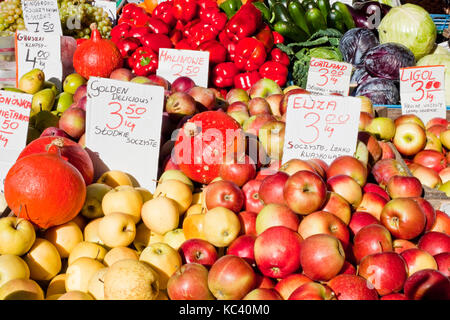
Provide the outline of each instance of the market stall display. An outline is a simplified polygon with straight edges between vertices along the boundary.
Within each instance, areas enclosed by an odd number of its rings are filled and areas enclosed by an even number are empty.
[[[447,109],[450,104],[450,50],[435,42],[443,40],[429,7],[395,1],[355,1],[352,6],[338,1],[297,1],[185,0],[118,2],[115,25],[104,10],[87,0],[57,1],[62,29],[60,58],[57,62],[37,51],[35,58],[27,55],[28,71],[0,88],[0,255],[0,299],[19,300],[450,300],[450,120]],[[0,1],[0,30],[13,39],[23,33],[21,40],[44,48],[45,37],[25,32],[20,0]],[[44,65],[60,63],[62,72],[60,79],[49,78]],[[80,24],[75,29],[67,27],[73,22]]]

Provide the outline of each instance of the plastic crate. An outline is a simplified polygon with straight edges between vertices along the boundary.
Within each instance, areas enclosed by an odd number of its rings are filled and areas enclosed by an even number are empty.
[[[448,28],[449,28],[450,20],[450,15],[444,14],[430,14],[430,15],[436,25],[438,34],[439,33],[443,33],[444,30]]]

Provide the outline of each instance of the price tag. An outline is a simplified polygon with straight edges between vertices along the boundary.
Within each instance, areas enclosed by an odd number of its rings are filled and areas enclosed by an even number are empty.
[[[401,96],[402,114],[416,114],[425,123],[435,117],[446,118],[445,89],[445,66],[424,66],[422,67],[400,68],[400,90]]]
[[[17,64],[16,85],[17,85],[20,78],[26,73],[36,68],[40,69],[44,72],[46,79],[55,83],[61,91],[62,85],[62,76],[63,70],[61,56],[61,37],[56,34],[35,33],[23,31],[18,31],[16,34],[16,60]]]
[[[108,16],[111,20],[113,25],[116,25],[117,21],[117,13],[116,2],[114,1],[100,0],[96,0],[98,1],[93,2],[93,4],[95,7],[99,7],[106,11],[108,14]]]
[[[179,77],[184,76],[191,78],[197,86],[208,87],[209,57],[209,52],[205,51],[184,50],[160,48],[159,53],[159,58],[157,74],[158,75],[163,77],[170,82],[172,82]]]
[[[7,91],[0,91],[0,191],[3,192],[4,179],[9,169],[15,162],[20,153],[26,145],[29,122],[29,117],[31,109],[32,95]]]
[[[91,77],[88,82],[87,94],[88,100],[86,118],[86,145],[92,152],[97,153],[98,158],[111,170],[121,170],[134,176],[142,186],[154,193],[156,186],[155,181],[157,177],[164,96],[164,88],[160,86],[145,85],[95,77]]]
[[[314,94],[323,95],[327,95],[332,93],[336,93],[347,97],[349,94],[350,81],[352,69],[352,65],[347,63],[317,58],[311,58],[308,74],[306,90]]]
[[[300,94],[298,95],[293,95],[289,98],[286,118],[285,139],[282,164],[292,159],[311,159],[316,158],[321,159],[329,164],[336,158],[343,155],[353,155],[356,149],[359,119],[361,107],[361,100],[353,97],[325,96],[320,96]]]
[[[33,32],[54,33],[59,35],[63,35],[57,0],[21,0],[22,6],[23,16],[26,28],[29,32]]]

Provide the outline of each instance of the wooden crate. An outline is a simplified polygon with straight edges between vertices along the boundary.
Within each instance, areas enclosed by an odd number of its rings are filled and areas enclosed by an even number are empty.
[[[379,110],[381,111],[383,115],[378,115],[382,117],[387,117],[394,120],[401,116],[402,114],[402,110],[400,106],[394,106],[396,107],[390,106],[375,106],[375,110]],[[449,122],[450,120],[450,111],[448,108],[446,114],[446,118]]]

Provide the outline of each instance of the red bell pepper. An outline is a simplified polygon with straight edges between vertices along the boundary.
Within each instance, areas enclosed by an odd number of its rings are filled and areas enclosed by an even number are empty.
[[[190,36],[190,29],[195,25],[199,23],[200,23],[201,20],[198,18],[197,18],[185,24],[182,29],[183,35],[185,38],[189,38]]]
[[[173,28],[177,22],[177,20],[174,16],[173,11],[173,1],[164,1],[157,5],[153,11],[152,16],[161,20],[166,23],[169,27]]]
[[[256,34],[255,38],[262,42],[267,52],[270,52],[274,45],[274,40],[272,31],[268,25],[266,24],[265,24],[263,29]]]
[[[241,7],[237,12],[228,22],[225,28],[227,35],[230,40],[237,41],[250,36],[254,34],[259,28],[262,22],[262,15],[259,9],[256,8],[252,3],[248,2]]]
[[[150,16],[146,13],[145,9],[136,5],[137,4],[130,3],[123,7],[121,16],[118,21],[118,24],[125,23],[127,23],[134,26],[145,26]]]
[[[261,76],[261,77],[270,79],[276,82],[279,86],[283,86],[286,84],[288,73],[288,68],[284,65],[278,62],[272,61],[267,61],[259,68],[259,72]]]
[[[208,51],[209,53],[209,59],[210,65],[214,65],[220,63],[225,62],[227,57],[227,51],[225,47],[219,42],[215,40],[208,40],[210,41],[203,42],[198,48],[199,50],[204,51]]]
[[[195,24],[191,27],[190,27],[188,31],[188,35],[187,39],[193,48],[197,48],[202,43],[210,40],[214,40],[217,36],[218,34],[218,30],[217,30],[211,25],[207,23],[202,22],[198,22],[200,23]]]
[[[252,71],[250,72],[246,72],[237,74],[234,78],[234,87],[236,88],[240,88],[245,90],[249,90],[257,81],[261,79],[261,76],[258,71]]]
[[[158,67],[158,55],[149,48],[145,47],[138,47],[132,55],[128,60],[128,64],[132,69],[133,73],[138,76],[147,76],[155,73]]]
[[[266,60],[266,53],[264,45],[258,40],[254,38],[244,38],[237,43],[236,50],[234,60],[237,68],[241,70],[249,71],[253,71],[258,69]]]
[[[142,45],[140,41],[136,38],[129,37],[127,38],[119,39],[116,43],[117,48],[118,48],[123,58],[126,58],[132,55],[133,52]]]
[[[184,50],[182,49],[188,50],[192,50],[196,49],[192,47],[190,43],[187,39],[182,39],[175,45],[175,49],[177,49]]]
[[[236,45],[236,43],[230,40],[226,34],[225,30],[224,30],[220,32],[218,38],[219,38],[219,42],[225,47],[228,53],[227,55],[227,59],[230,61],[234,61]]]
[[[275,48],[271,51],[270,56],[271,56],[270,59],[271,61],[278,62],[288,67],[290,63],[290,60],[288,55],[280,49],[279,48]]]
[[[219,88],[223,88],[233,86],[235,77],[238,73],[239,72],[235,65],[231,62],[224,62],[216,65],[213,70],[212,79],[214,85]]]
[[[128,36],[126,37],[131,37],[133,38],[140,39],[145,35],[150,34],[151,32],[150,28],[145,26],[141,26],[143,27],[131,27],[131,28],[128,33]]]
[[[160,34],[169,34],[170,30],[169,26],[161,20],[157,18],[153,17],[149,17],[149,18],[146,25],[148,26],[153,33]]]
[[[180,30],[174,29],[173,29],[170,34],[170,39],[174,47],[180,40],[182,40],[183,36],[182,32]]]
[[[128,37],[128,34],[132,26],[126,23],[122,23],[120,24],[119,24],[113,28],[112,29],[110,33],[111,37],[111,40],[114,42],[118,41],[119,39]]]
[[[284,39],[285,40],[283,36],[279,33],[275,31],[273,31],[274,44],[283,43],[284,43]]]
[[[173,48],[173,46],[172,42],[168,36],[164,34],[149,34],[144,36],[140,39],[142,44],[142,45],[153,50],[154,52],[159,53],[159,49],[162,48]]]
[[[225,27],[226,24],[228,20],[226,14],[220,11],[219,8],[215,2],[215,6],[211,5],[200,9],[199,14],[201,21],[208,23],[214,26],[218,31],[222,31]],[[212,0],[207,0],[210,1]]]
[[[202,9],[211,8],[215,8],[219,11],[220,10],[218,5],[216,1],[212,0],[197,0],[197,3],[201,12]]]
[[[197,1],[195,0],[174,0],[173,3],[173,9],[172,9],[175,19],[180,20],[183,22],[188,22],[192,20],[197,14],[198,8]]]

